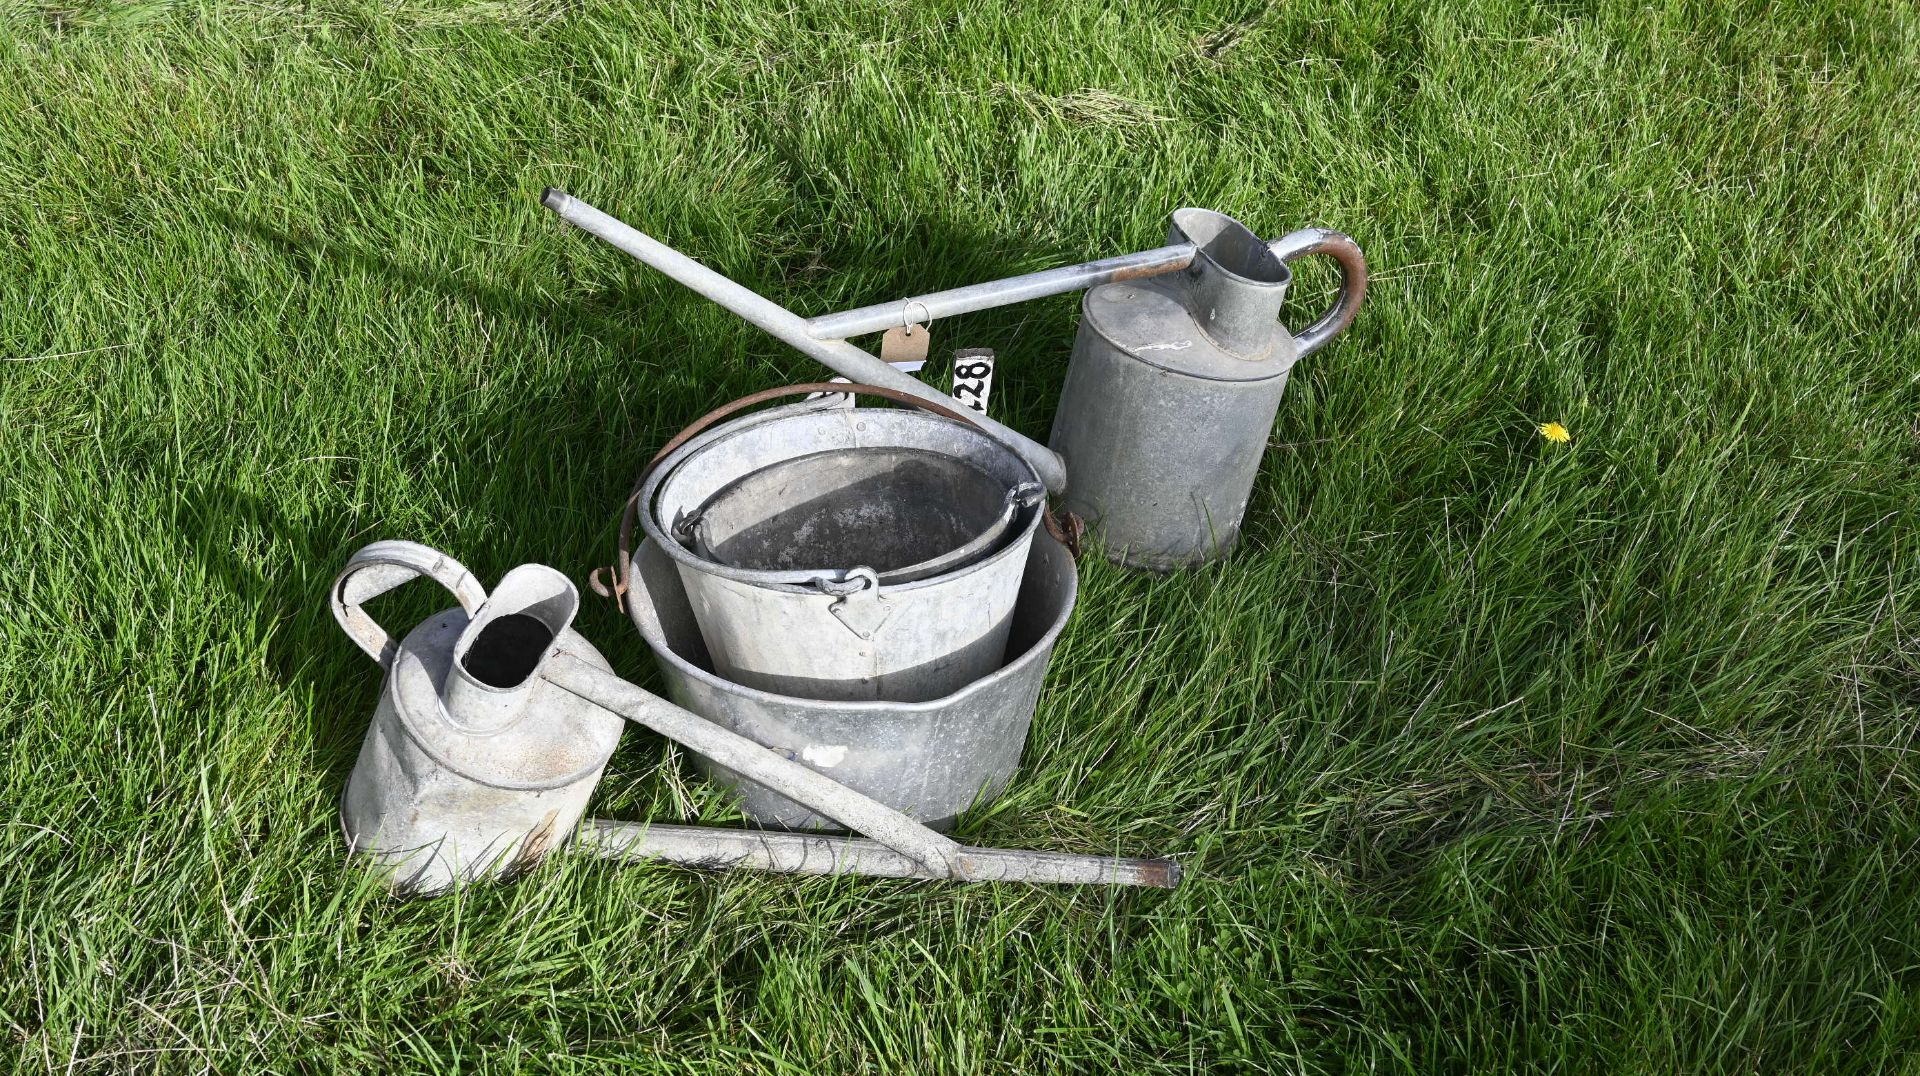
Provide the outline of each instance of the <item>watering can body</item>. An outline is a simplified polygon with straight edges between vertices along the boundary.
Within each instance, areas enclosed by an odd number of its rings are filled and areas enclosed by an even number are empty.
[[[333,608],[344,629],[387,670],[376,712],[343,796],[341,821],[351,851],[372,857],[396,890],[428,894],[464,881],[506,876],[532,865],[572,836],[625,724],[619,716],[537,677],[487,676],[488,638],[500,631],[542,632],[556,646],[605,671],[611,668],[596,650],[568,626],[579,599],[563,576],[535,564],[508,574],[490,600],[470,573],[449,557],[411,542],[380,542],[357,553],[333,586]],[[462,605],[430,617],[397,643],[360,609],[361,603],[416,576],[434,578],[454,593]],[[517,689],[503,690],[488,681],[524,680]]]
[[[1174,214],[1169,242],[1191,243],[1197,252],[1188,268],[1148,279],[1104,284],[1089,291],[1050,441],[1070,474],[1064,507],[1085,519],[1110,558],[1128,567],[1165,571],[1218,559],[1234,547],[1289,374],[1298,359],[1322,346],[1349,323],[1364,291],[1365,269],[1358,247],[1339,233],[1311,230],[1268,244],[1230,218],[1207,210],[1185,209]],[[1334,254],[1346,271],[1346,283],[1335,311],[1296,338],[1277,318],[1291,277],[1285,261],[1306,253]]]

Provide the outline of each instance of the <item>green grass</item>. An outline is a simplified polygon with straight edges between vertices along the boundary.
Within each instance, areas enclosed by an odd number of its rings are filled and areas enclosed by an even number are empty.
[[[284,3],[9,5],[0,15],[0,705],[0,1053],[24,1071],[630,1071],[1920,1072],[1920,341],[1920,15],[1902,3],[1519,3],[905,4]],[[390,536],[442,547],[488,579],[531,559],[580,575],[610,557],[615,513],[637,465],[685,421],[737,394],[819,373],[796,354],[553,219],[536,205],[542,185],[560,185],[807,313],[1157,245],[1176,206],[1218,207],[1271,236],[1312,222],[1348,230],[1369,250],[1375,285],[1357,326],[1295,374],[1235,558],[1171,578],[1132,577],[1091,559],[1013,790],[962,824],[979,844],[1179,856],[1189,881],[1172,894],[711,875],[561,857],[519,883],[399,904],[342,855],[335,804],[373,705],[377,673],[326,615],[326,584],[358,544]],[[1000,348],[996,416],[1044,436],[1075,325],[1075,298],[940,322],[935,346]],[[654,737],[632,732],[612,762],[594,810],[624,818],[733,818]],[[596,602],[579,625],[630,676],[654,675],[632,629]],[[1286,317],[1304,325],[1330,294],[1332,270],[1310,265]],[[418,587],[379,608],[402,627],[446,601]],[[1558,420],[1574,442],[1548,445],[1533,425]]]

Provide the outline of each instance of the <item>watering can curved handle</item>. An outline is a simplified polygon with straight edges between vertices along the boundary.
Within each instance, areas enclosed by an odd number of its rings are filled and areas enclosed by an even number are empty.
[[[1269,250],[1284,263],[1306,255],[1321,254],[1333,257],[1341,266],[1342,284],[1333,306],[1326,314],[1295,336],[1298,357],[1304,357],[1323,347],[1352,323],[1365,297],[1368,275],[1363,252],[1352,238],[1340,232],[1308,227],[1269,242]]]
[[[470,615],[488,600],[486,590],[472,573],[453,558],[419,543],[401,540],[382,540],[365,546],[352,555],[331,588],[330,602],[335,619],[354,642],[385,669],[389,667],[398,647],[391,635],[360,607],[362,603],[420,576],[431,578],[449,590]]]

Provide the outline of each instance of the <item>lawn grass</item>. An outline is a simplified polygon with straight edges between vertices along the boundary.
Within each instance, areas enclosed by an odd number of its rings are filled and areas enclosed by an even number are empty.
[[[1920,550],[1920,303],[1920,15],[1902,3],[1098,3],[355,3],[8,5],[0,22],[0,535],[11,562],[0,592],[0,1052],[22,1071],[631,1071],[1920,1072]],[[536,196],[558,184],[809,314],[1158,244],[1176,206],[1217,207],[1269,235],[1316,223],[1356,235],[1376,274],[1358,324],[1295,372],[1236,557],[1168,578],[1129,575],[1091,559],[1013,790],[961,826],[979,844],[1179,856],[1189,880],[1172,894],[714,875],[559,857],[529,879],[400,904],[342,856],[335,805],[373,705],[378,674],[326,615],[325,587],[354,547],[387,536],[442,547],[489,580],[529,559],[581,575],[610,557],[615,512],[638,463],[694,415],[743,392],[820,373],[799,356],[549,217]],[[935,348],[998,347],[995,416],[1044,436],[1076,323],[1074,297],[937,323]],[[734,818],[654,737],[629,732],[593,808],[624,818]],[[579,625],[630,676],[653,676],[636,633],[598,602]],[[1330,294],[1332,270],[1308,266],[1286,317],[1301,326]],[[422,586],[378,607],[402,628],[446,601]]]

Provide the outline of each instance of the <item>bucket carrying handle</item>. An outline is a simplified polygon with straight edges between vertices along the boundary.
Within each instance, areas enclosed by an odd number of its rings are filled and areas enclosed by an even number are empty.
[[[1267,244],[1270,250],[1283,264],[1308,255],[1319,254],[1329,256],[1339,263],[1343,275],[1340,289],[1331,310],[1295,336],[1298,357],[1304,357],[1323,347],[1350,325],[1357,315],[1367,290],[1368,274],[1363,252],[1352,238],[1340,232],[1319,228],[1307,228],[1290,233]]]
[[[966,412],[895,389],[867,384],[839,382],[818,382],[777,387],[754,392],[706,413],[670,439],[643,467],[623,508],[617,542],[617,561],[609,568],[597,568],[589,574],[589,587],[600,596],[613,598],[623,611],[630,586],[633,539],[642,495],[649,477],[659,465],[682,446],[718,422],[741,411],[775,399],[819,393],[875,396],[908,405],[979,428],[979,424]],[[1079,553],[1079,536],[1085,525],[1069,513],[1065,525],[1056,520],[1049,507],[1044,520],[1050,533],[1063,542],[1077,560]],[[610,571],[613,582],[610,588],[602,575]]]
[[[400,540],[383,540],[366,545],[352,555],[331,588],[330,603],[335,619],[354,642],[385,669],[389,668],[399,645],[360,605],[422,575],[434,580],[451,592],[470,616],[488,599],[486,589],[468,569],[448,555],[419,543]]]

